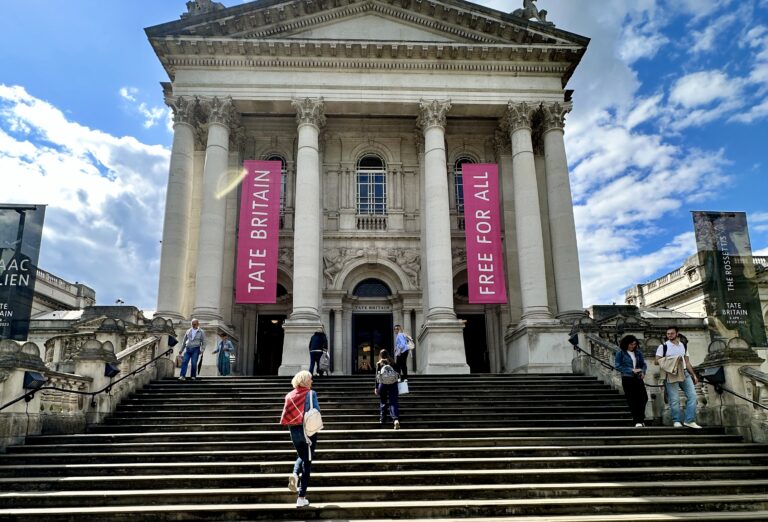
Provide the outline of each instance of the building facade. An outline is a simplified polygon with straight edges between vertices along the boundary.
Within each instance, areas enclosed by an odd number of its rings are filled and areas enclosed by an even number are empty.
[[[588,39],[556,28],[532,7],[514,16],[459,0],[427,2],[407,0],[259,1],[227,8],[219,3],[197,0],[179,20],[145,30],[171,81],[164,85],[166,101],[174,109],[174,135],[165,214],[157,314],[183,322],[196,316],[207,330],[228,329],[239,339],[237,370],[242,374],[290,374],[307,365],[307,339],[321,326],[329,336],[334,373],[361,373],[381,348],[393,347],[392,326],[399,323],[418,340],[412,369],[424,373],[569,371],[571,354],[566,335],[571,321],[583,315],[577,247],[563,132],[572,97],[565,87],[586,49]],[[251,159],[278,159],[283,165],[277,303],[266,305],[242,305],[234,302],[236,235],[242,162]],[[468,299],[462,168],[467,163],[498,163],[500,172],[501,208],[508,304],[494,306],[471,304]]]

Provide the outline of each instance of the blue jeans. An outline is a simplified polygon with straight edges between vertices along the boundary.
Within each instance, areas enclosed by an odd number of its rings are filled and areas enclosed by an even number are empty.
[[[399,419],[399,400],[398,383],[392,384],[378,384],[379,397],[380,401],[380,423],[383,424],[385,422],[387,413],[387,405],[389,408],[389,414],[393,422]]]
[[[674,422],[680,422],[680,401],[679,390],[682,390],[686,396],[686,403],[684,415],[684,422],[689,423],[695,421],[697,401],[695,387],[691,377],[686,370],[685,380],[680,382],[670,383],[665,380],[665,388],[667,393],[672,420]]]
[[[197,374],[197,364],[200,353],[200,347],[196,347],[192,348],[186,348],[184,352],[180,374],[183,378],[186,374],[187,367],[191,360],[191,377],[195,378]]]
[[[310,456],[310,449],[306,442],[302,424],[295,426],[290,426],[290,434],[292,442],[297,452],[298,456],[294,464],[293,473],[300,477],[298,495],[300,497],[305,497],[308,488],[311,471],[311,463],[316,451],[318,435],[316,434],[310,437],[311,443],[311,459]]]
[[[320,373],[319,368],[320,359],[322,355],[322,351],[318,352],[310,352],[310,363],[309,372],[314,375],[314,370],[316,364],[318,368],[318,373]]]

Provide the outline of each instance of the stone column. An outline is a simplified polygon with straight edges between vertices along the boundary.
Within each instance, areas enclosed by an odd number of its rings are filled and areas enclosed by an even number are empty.
[[[193,124],[198,101],[179,97],[171,105],[174,115],[174,133],[167,189],[161,255],[157,310],[155,314],[179,320],[183,318],[183,297],[186,284],[186,272],[193,179],[194,153],[194,129]]]
[[[298,135],[294,248],[293,310],[291,315],[284,323],[284,340],[282,361],[278,375],[292,375],[304,367],[308,367],[308,342],[313,332],[321,326],[319,311],[321,274],[321,238],[322,234],[319,141],[320,128],[325,125],[324,100],[307,98],[302,100],[293,100],[292,104],[297,112]]]
[[[23,389],[24,375],[27,370],[45,374],[47,369],[40,357],[40,350],[38,346],[30,342],[23,344],[10,340],[0,340],[0,404],[4,404],[16,399],[28,391]],[[41,393],[36,393],[29,402],[22,400],[0,412],[0,452],[4,452],[5,447],[10,445],[21,444],[27,436],[41,434],[43,422],[40,412],[40,403]]]
[[[514,199],[519,271],[522,299],[522,321],[535,321],[539,319],[548,319],[552,317],[548,304],[544,258],[543,236],[531,132],[531,119],[536,108],[524,103],[509,103],[506,117],[508,121],[512,147]]]
[[[451,248],[451,236],[445,142],[446,116],[451,107],[450,101],[422,101],[420,102],[419,125],[423,132],[425,148],[424,157],[424,240],[427,271],[427,283],[429,298],[425,327],[419,335],[421,364],[425,373],[470,373],[466,361],[462,331],[463,325],[456,317],[453,307],[453,282]]]
[[[564,118],[570,107],[556,103],[543,105],[544,122],[543,126],[549,217],[558,317],[570,322],[584,316],[576,235],[572,200],[564,142]]]
[[[204,323],[215,323],[222,320],[220,297],[224,256],[225,222],[226,201],[223,194],[218,193],[226,184],[229,155],[229,143],[230,125],[235,115],[231,98],[223,99],[214,98],[206,104],[209,106],[208,134],[203,177],[203,188],[197,258],[197,269],[195,283],[195,297],[193,315]],[[210,332],[206,331],[210,341],[215,340],[215,329]]]

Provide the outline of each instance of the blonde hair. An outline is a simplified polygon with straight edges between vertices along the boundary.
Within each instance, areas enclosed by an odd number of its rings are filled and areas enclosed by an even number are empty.
[[[296,374],[293,378],[291,382],[293,388],[303,387],[310,388],[312,380],[312,374],[306,370],[302,370]]]

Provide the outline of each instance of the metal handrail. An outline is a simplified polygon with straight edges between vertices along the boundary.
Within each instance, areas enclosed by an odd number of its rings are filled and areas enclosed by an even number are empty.
[[[620,373],[618,369],[611,364],[596,357],[583,349],[576,344],[572,344],[574,350],[579,352],[593,359],[606,368]],[[591,336],[586,336],[592,340],[597,340],[607,348],[611,349],[615,352],[618,351],[614,346],[601,339]],[[649,384],[643,381],[644,387],[661,388],[665,385],[662,384],[658,385]]]
[[[86,392],[55,387],[53,386],[44,386],[33,390],[29,390],[24,394],[9,402],[0,406],[0,411],[22,400],[26,400],[26,402],[30,402],[34,397],[37,392],[45,390],[52,390],[83,395],[92,395],[91,405],[95,404],[95,396],[104,392],[110,393],[112,387],[125,379],[142,371],[148,366],[158,360],[173,353],[173,349],[169,348],[164,352],[143,365],[106,386],[100,390],[91,392]]]

